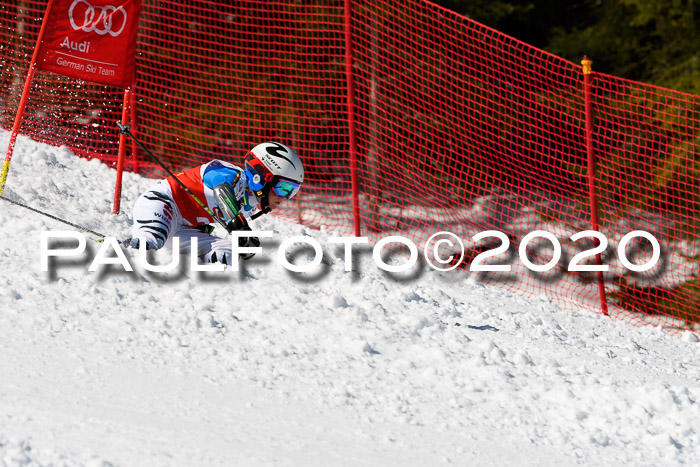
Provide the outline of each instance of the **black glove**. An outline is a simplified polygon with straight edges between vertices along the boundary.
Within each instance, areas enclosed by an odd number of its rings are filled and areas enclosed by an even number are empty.
[[[244,230],[251,230],[248,224],[246,218],[241,214],[239,214],[231,220],[227,222],[226,227],[229,234],[233,231]]]
[[[256,237],[239,237],[239,247],[260,247],[260,240]],[[244,260],[248,260],[255,256],[255,253],[241,253],[240,258]]]
[[[205,263],[213,263],[218,262],[227,265],[232,263],[230,250],[226,250],[223,254],[222,251],[210,251],[201,257]],[[260,247],[260,242],[257,237],[239,237],[238,243],[240,247]],[[248,260],[255,256],[255,253],[239,253],[239,258],[243,260]]]

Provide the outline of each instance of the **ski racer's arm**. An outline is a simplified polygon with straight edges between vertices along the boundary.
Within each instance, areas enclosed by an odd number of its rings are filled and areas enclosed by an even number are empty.
[[[234,230],[241,230],[248,226],[247,221],[240,211],[240,203],[235,195],[234,188],[240,179],[240,172],[232,168],[221,165],[208,168],[203,175],[202,179],[204,184],[213,190],[215,200],[227,224],[227,230],[230,232]]]
[[[227,224],[226,227],[229,232],[236,230],[250,230],[247,221],[240,211],[239,204],[235,196],[232,186],[227,183],[222,183],[213,187],[214,197],[221,212]]]
[[[240,177],[240,172],[226,167],[218,167],[205,173],[203,177],[203,182],[213,189],[213,194],[219,208],[227,224],[226,227],[229,233],[235,230],[251,230],[246,219],[240,211],[240,203],[235,195],[234,188]],[[260,247],[260,242],[257,237],[239,237],[239,247]],[[248,260],[254,256],[254,253],[240,254],[241,259]]]
[[[236,199],[231,184],[223,183],[214,187],[214,195],[220,210],[227,221],[226,227],[229,233],[235,230],[244,230],[249,231],[251,230],[244,216],[239,212],[238,203]],[[256,237],[251,236],[249,237],[239,237],[239,247],[260,247],[260,240]],[[254,255],[254,253],[244,253],[239,256],[244,260],[250,260]]]

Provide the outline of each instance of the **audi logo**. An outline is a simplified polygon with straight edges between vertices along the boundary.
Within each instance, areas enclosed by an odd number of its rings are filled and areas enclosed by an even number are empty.
[[[94,6],[85,0],[75,0],[72,4],[68,12],[71,25],[74,30],[81,30],[85,32],[94,32],[100,35],[110,34],[111,36],[116,37],[122,33],[127,23],[127,14],[122,6],[116,7],[110,5],[104,6]],[[113,19],[121,21],[121,24],[118,30],[113,29],[114,24]],[[122,15],[117,15],[118,11]]]

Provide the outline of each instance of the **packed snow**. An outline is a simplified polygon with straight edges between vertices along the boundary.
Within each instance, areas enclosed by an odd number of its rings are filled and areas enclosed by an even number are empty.
[[[524,298],[478,282],[464,270],[441,273],[424,268],[411,275],[391,275],[377,268],[370,254],[358,248],[353,272],[346,272],[343,247],[329,243],[329,233],[263,216],[254,226],[275,233],[263,242],[264,253],[235,271],[194,272],[185,267],[171,273],[149,273],[138,267],[138,251],[124,250],[135,269],[134,273],[113,265],[95,273],[87,270],[101,245],[88,239],[88,251],[77,260],[58,258],[48,273],[40,268],[41,231],[79,230],[6,201],[0,201],[0,465],[155,466],[159,465],[332,466],[533,465],[696,465],[700,449],[700,346],[694,333],[675,336],[657,327],[636,327],[595,313],[562,309],[544,297]],[[131,204],[154,181],[125,173],[121,215],[110,214],[115,171],[99,162],[78,158],[69,151],[19,138],[4,196],[103,234],[121,238],[129,233]],[[317,272],[297,274],[282,268],[277,257],[277,245],[291,236],[310,236],[322,244],[325,257]],[[314,251],[303,247],[292,256],[298,265],[310,262]],[[157,251],[154,260],[168,264],[171,252]],[[0,147],[7,146],[8,134],[1,133]]]

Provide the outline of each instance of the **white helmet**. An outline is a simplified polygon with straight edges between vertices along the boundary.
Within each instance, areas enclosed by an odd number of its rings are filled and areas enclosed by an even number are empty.
[[[245,170],[248,181],[248,185],[260,199],[263,211],[268,207],[268,196],[271,189],[278,195],[283,198],[292,198],[299,190],[304,178],[304,168],[301,160],[294,150],[278,142],[267,142],[256,145],[245,157]]]

